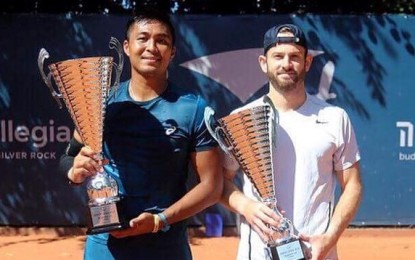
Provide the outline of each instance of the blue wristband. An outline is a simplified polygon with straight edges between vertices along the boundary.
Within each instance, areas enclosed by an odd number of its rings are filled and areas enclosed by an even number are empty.
[[[166,217],[163,213],[159,213],[156,215],[158,215],[160,219],[163,223],[163,229],[162,227],[161,231],[166,232],[170,229],[170,226],[168,222],[167,223],[167,219]]]

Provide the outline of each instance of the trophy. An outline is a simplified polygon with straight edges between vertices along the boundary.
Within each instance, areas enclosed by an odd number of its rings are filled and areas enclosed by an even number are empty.
[[[103,129],[105,110],[110,93],[113,93],[119,85],[123,64],[122,46],[116,38],[112,37],[108,46],[117,51],[119,58],[119,63],[118,65],[113,62],[113,57],[91,57],[65,60],[48,65],[49,71],[47,77],[43,70],[44,60],[49,57],[49,53],[43,48],[39,51],[38,64],[41,75],[44,81],[49,88],[53,97],[57,102],[60,108],[62,108],[61,100],[62,98],[70,114],[76,128],[81,137],[84,144],[100,155],[99,160],[103,161],[102,148]],[[116,181],[105,172],[99,173],[90,178],[87,183],[87,192],[89,199],[88,203],[90,220],[88,225],[87,234],[96,234],[124,228],[128,226],[128,221],[124,220],[121,214],[121,200],[118,194],[118,186]],[[116,75],[113,89],[111,87],[111,76],[113,67],[115,69]],[[52,76],[58,88],[56,92],[52,85]]]
[[[272,153],[272,147],[276,144],[269,140],[274,140],[275,136],[274,132],[277,122],[277,112],[267,95],[264,99],[264,105],[249,108],[227,116],[217,120],[214,117],[214,111],[211,107],[206,107],[204,117],[207,128],[213,137],[219,144],[222,150],[230,157],[236,160],[244,173],[254,186],[262,202],[268,206],[280,216],[282,220],[278,227],[269,226],[274,231],[274,235],[268,237],[267,246],[271,248],[271,252],[274,256],[274,259],[287,260],[295,260],[306,259],[299,240],[293,233],[293,224],[279,212],[275,195]]]

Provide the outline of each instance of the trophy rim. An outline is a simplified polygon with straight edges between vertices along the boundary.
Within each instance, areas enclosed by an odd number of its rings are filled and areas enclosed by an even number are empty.
[[[111,62],[114,58],[111,56],[89,56],[91,57],[74,58],[58,61],[50,64],[48,67],[59,65],[65,63],[73,63],[81,61],[90,62],[106,58],[111,60]]]

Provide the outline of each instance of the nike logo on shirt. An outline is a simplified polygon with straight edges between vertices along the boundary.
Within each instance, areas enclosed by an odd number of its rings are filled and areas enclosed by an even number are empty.
[[[316,119],[316,123],[319,124],[323,124],[328,123],[328,121],[324,121],[322,120]]]

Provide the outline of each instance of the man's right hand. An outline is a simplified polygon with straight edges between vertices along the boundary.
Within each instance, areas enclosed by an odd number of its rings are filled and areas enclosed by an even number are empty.
[[[224,169],[224,173],[225,179],[224,184],[224,188],[221,201],[226,207],[243,216],[251,227],[261,238],[265,243],[282,235],[276,230],[283,218],[280,216],[269,207],[263,203],[248,197],[241,192],[234,184],[232,180],[237,173]]]
[[[253,199],[246,198],[245,205],[241,210],[241,214],[243,215],[254,231],[258,233],[258,234],[264,242],[268,242],[271,239],[276,240],[280,235],[277,230],[270,227],[278,227],[283,219],[279,215],[270,208],[264,204],[260,202],[252,200]]]
[[[72,182],[77,183],[82,183],[87,177],[95,175],[98,172],[103,172],[102,162],[99,158],[99,154],[98,154],[85,145],[74,159],[73,167],[68,171],[68,177]]]

